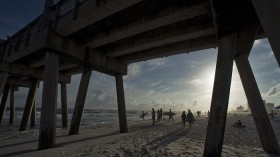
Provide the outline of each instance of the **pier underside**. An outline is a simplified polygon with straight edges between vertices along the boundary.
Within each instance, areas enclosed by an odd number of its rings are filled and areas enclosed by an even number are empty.
[[[55,147],[55,121],[58,83],[61,83],[61,92],[63,107],[63,126],[68,128],[67,111],[67,94],[66,85],[71,82],[71,76],[75,74],[82,74],[69,134],[78,134],[91,72],[98,71],[116,77],[116,81],[120,128],[121,133],[128,132],[127,125],[123,83],[123,76],[127,74],[127,66],[131,63],[183,53],[189,53],[203,49],[218,48],[218,55],[211,107],[204,152],[204,156],[221,156],[227,112],[233,63],[235,61],[237,66],[264,150],[271,153],[280,154],[279,147],[269,120],[264,109],[264,105],[248,60],[249,55],[255,39],[268,38],[278,62],[280,61],[280,3],[276,0],[267,1],[263,0],[232,0],[228,1],[218,0],[102,0],[61,0],[55,4],[50,0],[46,0],[43,13],[33,21],[8,39],[0,41],[0,94],[2,98],[0,109],[1,119],[4,111],[9,91],[18,87],[29,87],[30,89],[26,103],[26,107],[20,130],[26,130],[26,126],[34,105],[34,96],[38,82],[43,81],[43,94],[40,127],[39,149]]]

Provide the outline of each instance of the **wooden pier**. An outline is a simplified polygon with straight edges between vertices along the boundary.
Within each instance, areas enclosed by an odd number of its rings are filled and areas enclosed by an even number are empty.
[[[279,65],[280,62],[280,4],[278,0],[169,0],[61,0],[55,4],[50,0],[46,0],[44,9],[42,14],[12,36],[0,41],[0,94],[2,98],[0,106],[0,121],[3,116],[9,91],[11,103],[11,115],[10,122],[14,122],[14,92],[19,87],[30,87],[20,127],[20,131],[27,130],[27,123],[35,109],[34,97],[39,80],[43,82],[43,87],[41,111],[39,143],[37,148],[44,149],[55,147],[56,111],[58,84],[61,85],[63,127],[68,127],[67,110],[67,86],[71,81],[71,76],[75,74],[82,74],[73,116],[70,127],[69,135],[78,134],[90,77],[93,70],[115,76],[117,93],[120,129],[121,133],[128,132],[123,84],[123,76],[127,74],[127,66],[131,63],[183,53],[188,53],[200,50],[218,47],[218,54],[210,114],[204,151],[204,156],[221,156],[228,105],[233,63],[235,60],[263,148],[266,152],[280,154],[279,146],[264,107],[261,96],[248,60],[249,55],[255,39],[268,38]]]

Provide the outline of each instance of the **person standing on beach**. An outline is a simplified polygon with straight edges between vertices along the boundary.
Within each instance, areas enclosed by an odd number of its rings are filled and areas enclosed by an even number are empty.
[[[142,118],[144,121],[145,119],[144,120],[145,115],[144,111],[142,111]]]
[[[160,122],[160,110],[158,108],[157,113],[157,122]]]
[[[160,110],[160,121],[163,117],[162,107]]]
[[[181,116],[182,120],[182,126],[185,128],[186,119],[187,117],[185,113],[185,112],[184,110]]]
[[[153,125],[155,125],[155,112],[153,107],[152,109],[152,115]]]
[[[160,119],[162,119],[164,115],[162,111],[162,108],[160,108],[159,112],[160,110]]]
[[[169,111],[169,122],[171,118],[172,119],[174,123],[173,114],[171,111],[171,108]]]
[[[188,109],[187,120],[189,124],[190,129],[192,125],[194,120],[194,117],[190,109]]]
[[[201,111],[197,111],[197,116],[200,117],[201,115]]]

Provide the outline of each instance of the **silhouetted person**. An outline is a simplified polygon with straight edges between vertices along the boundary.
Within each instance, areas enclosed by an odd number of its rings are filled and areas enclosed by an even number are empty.
[[[207,114],[209,118],[210,114],[209,109],[207,113]]]
[[[152,115],[153,125],[155,125],[155,112],[153,107],[152,109]]]
[[[188,109],[187,120],[189,124],[190,129],[192,125],[194,120],[194,117],[190,109]]]
[[[163,117],[162,107],[160,110],[160,121]]]
[[[145,115],[144,111],[142,111],[142,118],[144,121],[145,119],[144,120]]]
[[[182,120],[182,126],[185,128],[186,119],[187,117],[185,113],[185,112],[184,110],[181,116]]]
[[[157,110],[157,122],[160,122],[160,110]]]
[[[169,122],[171,118],[174,123],[173,114],[172,112],[171,112],[171,108],[169,111]]]
[[[243,126],[241,120],[239,120],[233,124],[233,126],[238,127],[242,127]]]
[[[197,116],[200,117],[200,113],[202,112],[198,111],[197,112]]]

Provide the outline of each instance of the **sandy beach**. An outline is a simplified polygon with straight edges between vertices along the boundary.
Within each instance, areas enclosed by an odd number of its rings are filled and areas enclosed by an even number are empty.
[[[65,157],[72,156],[121,157],[169,157],[192,156],[202,156],[203,152],[208,119],[204,116],[197,118],[192,128],[189,128],[187,124],[185,128],[182,127],[180,117],[175,115],[175,122],[169,122],[167,117],[153,127],[151,119],[143,120],[138,120],[128,121],[129,129],[129,133],[119,134],[118,121],[91,126],[87,126],[80,129],[80,134],[68,137],[68,129],[57,128],[56,147],[51,149],[37,151],[38,137],[38,129],[20,133],[18,132],[0,139],[0,156],[39,156],[61,156]],[[244,115],[232,116],[228,116],[225,134],[222,156],[245,156],[256,157],[275,156],[277,155],[266,154],[263,150],[251,115]],[[277,137],[278,142],[280,142],[280,120],[271,120],[272,124]],[[231,125],[240,118],[245,127],[239,128]],[[8,131],[9,127],[1,126],[2,132],[4,128]]]

